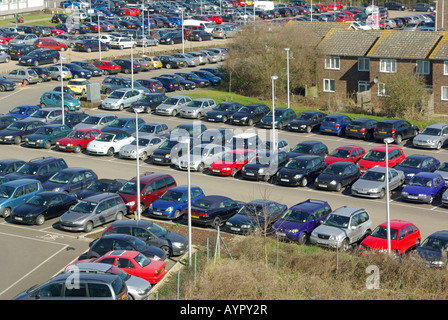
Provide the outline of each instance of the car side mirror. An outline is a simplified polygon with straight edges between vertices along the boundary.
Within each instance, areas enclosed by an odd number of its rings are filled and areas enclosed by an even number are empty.
[[[350,230],[355,230],[356,228],[356,226],[352,226],[351,225]]]

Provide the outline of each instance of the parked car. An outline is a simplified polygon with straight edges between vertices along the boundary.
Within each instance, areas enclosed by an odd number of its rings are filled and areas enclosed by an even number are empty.
[[[263,200],[254,200],[243,205],[238,212],[227,220],[222,228],[226,232],[237,234],[241,234],[260,233],[260,234],[271,233],[271,228],[274,223],[284,215],[288,208],[285,204],[282,204],[275,201]]]
[[[373,228],[373,224],[368,212],[364,209],[349,207],[344,206],[335,210],[329,214],[322,224],[315,228],[311,234],[310,239],[311,244],[327,247],[340,248],[344,251],[350,250],[351,245],[361,242],[366,236],[370,234]]]
[[[98,179],[97,174],[93,170],[85,168],[72,168],[74,167],[64,169],[56,173],[47,180],[42,184],[44,191],[53,191],[71,193],[77,193],[89,185],[94,181]]]
[[[434,12],[435,8],[426,3],[417,3],[413,5],[412,10],[413,11],[433,12]]]
[[[59,171],[68,167],[64,159],[60,158],[52,157],[43,157],[39,158],[33,159],[24,164],[15,171],[17,172],[10,173],[5,176],[11,180],[33,179],[38,180],[42,183],[46,181],[55,173]]]
[[[383,120],[377,123],[374,133],[374,137],[376,141],[382,141],[386,138],[390,137],[394,138],[394,143],[401,144],[402,140],[407,139],[412,139],[419,134],[419,129],[417,126],[413,125],[406,120],[392,119],[386,119],[388,120]]]
[[[152,93],[164,93],[167,91],[166,90],[163,86],[163,85],[159,80],[155,79],[137,79],[136,81],[142,86],[146,88]]]
[[[312,231],[325,219],[332,210],[330,205],[327,201],[311,199],[306,200],[296,204],[289,208],[280,219],[275,222],[272,227],[272,233],[275,233],[279,238],[296,242],[300,244],[307,244]]]
[[[201,88],[207,87],[211,85],[211,82],[208,80],[204,78],[199,77],[198,75],[194,73],[179,72],[175,73],[175,74],[180,76],[186,80],[193,82],[196,84],[196,87]]]
[[[221,159],[225,153],[231,149],[218,144],[208,143],[204,144],[194,145],[190,151],[190,155],[186,154],[179,157],[174,163],[177,169],[186,170],[190,167],[190,170],[201,172],[209,168],[210,165],[217,160]],[[190,162],[187,162],[188,158],[190,158]]]
[[[117,130],[124,131],[132,135],[146,122],[141,118],[137,118],[137,120],[133,117],[119,117],[114,120],[109,124],[106,126],[102,128],[102,132],[107,132],[113,130]]]
[[[323,171],[326,165],[322,158],[320,156],[308,155],[310,156],[305,155],[292,158],[290,159],[287,164],[278,171],[276,177],[275,182],[280,185],[299,186],[303,187],[307,186],[309,181],[314,181],[317,176]]]
[[[292,158],[303,155],[317,155],[324,159],[327,157],[328,153],[328,147],[323,143],[319,141],[315,141],[309,140],[311,141],[304,141],[300,143],[299,143],[291,149],[288,153],[289,158],[293,159]]]
[[[124,37],[122,38],[116,38],[112,40],[109,42],[109,46],[112,48],[119,49],[121,50],[127,48],[135,48],[137,45],[136,41],[129,38]]]
[[[175,31],[173,32],[169,32],[161,37],[159,40],[159,44],[164,44],[173,45],[178,43],[182,43],[183,38],[182,33],[183,32]]]
[[[38,49],[32,44],[16,44],[12,45],[9,45],[7,52],[12,60],[17,60],[22,56],[26,55],[32,51]]]
[[[445,182],[443,178],[438,174],[430,172],[421,172],[416,174],[402,190],[401,195],[401,199],[405,201],[426,202],[424,203],[432,204],[433,200],[440,195],[442,195],[445,189]]]
[[[108,125],[117,118],[117,116],[106,113],[95,113],[97,114],[92,114],[73,127],[73,130],[84,129],[88,128],[101,130],[102,129]]]
[[[173,56],[174,57],[178,59],[182,59],[184,62],[188,67],[192,67],[199,66],[199,59],[196,57],[190,54],[186,53],[174,53]]]
[[[163,102],[163,103],[156,107],[155,112],[156,114],[160,115],[164,115],[175,116],[179,113],[182,108],[192,101],[192,99],[188,96],[179,95],[175,95],[170,97]]]
[[[73,80],[74,79],[79,79],[77,78],[86,79],[90,79],[92,76],[92,72],[86,69],[85,69],[77,64],[73,63],[63,63],[63,67],[65,67],[71,72]]]
[[[375,147],[369,150],[357,163],[358,166],[361,172],[362,173],[375,166],[381,166],[386,167],[386,147],[381,146],[379,147]],[[400,147],[388,146],[388,164],[389,168],[392,168],[399,164],[404,158],[405,160],[405,155],[403,151]]]
[[[147,133],[139,133],[138,142],[138,155],[140,159],[145,160],[151,155],[153,151],[159,147],[166,139],[166,138],[159,136]],[[136,159],[137,157],[136,147],[137,139],[136,139],[129,144],[122,147],[119,152],[119,157],[127,159]]]
[[[374,198],[378,198],[382,199],[386,194],[386,183],[385,179],[386,173],[386,167],[376,166],[371,168],[367,171],[356,181],[352,184],[351,191],[352,195],[361,197]],[[392,191],[397,189],[401,187],[404,183],[405,177],[403,172],[396,170],[392,168],[389,168],[389,190]]]
[[[427,148],[440,150],[444,146],[447,141],[448,137],[448,124],[444,123],[433,124],[428,126],[421,132],[413,138],[412,142],[414,147],[421,148]]]
[[[34,45],[36,41],[37,39],[38,41],[38,36],[34,34],[19,34],[13,39],[9,41],[9,45],[25,44],[30,45]]]
[[[181,91],[186,90],[192,90],[196,88],[196,83],[185,79],[179,75],[175,74],[163,74],[162,77],[167,78],[173,79],[178,81],[179,83],[179,89],[177,89]]]
[[[33,67],[35,66],[28,68],[34,70],[37,74],[39,78],[37,82],[41,83],[53,80],[52,79],[51,77],[50,70],[46,67]]]
[[[165,139],[167,138],[167,135],[169,135],[171,131],[170,127],[165,123],[159,122],[146,122],[140,127],[139,128],[139,133],[145,134],[149,134],[161,137]]]
[[[39,48],[46,49],[50,49],[60,51],[65,51],[69,48],[68,47],[65,43],[59,42],[51,38],[37,38],[34,43],[35,46]]]
[[[406,6],[398,2],[386,2],[384,6],[386,9],[391,10],[395,10],[402,11],[406,9]]]
[[[28,119],[19,120],[12,123],[2,130],[0,130],[0,143],[3,143],[20,145],[24,140],[27,136],[35,132],[36,130],[45,125],[45,123],[39,120],[27,118]]]
[[[139,73],[141,70],[142,69],[140,63],[139,63],[135,60],[131,61],[130,59],[116,59],[112,61],[121,67],[120,72],[127,74],[131,74],[132,71],[135,74]]]
[[[16,83],[15,83],[12,81],[1,78],[0,79],[0,92],[9,91],[14,91],[16,88]]]
[[[20,119],[21,118],[16,118],[12,115],[0,115],[0,130],[2,130],[9,126],[12,123]]]
[[[124,77],[110,76],[106,76],[102,82],[101,87],[101,93],[102,93],[106,95],[110,95],[114,90],[123,89],[132,89],[133,85],[134,89],[138,90],[144,93],[148,92],[149,94],[149,90],[145,87],[135,80],[133,83],[131,78]]]
[[[103,131],[102,129],[102,133],[96,138],[88,144],[86,150],[88,154],[99,155],[113,156],[114,154],[118,153],[121,147],[130,143],[136,139],[132,135],[122,130],[115,130]]]
[[[160,148],[155,149],[149,157],[149,163],[156,165],[170,165],[180,156],[182,149],[182,144],[178,142],[178,139],[171,139],[168,135],[167,138],[159,147]]]
[[[187,37],[187,40],[192,41],[196,41],[213,40],[214,38],[213,34],[205,31],[206,30],[192,30]]]
[[[130,108],[133,103],[139,101],[143,96],[143,92],[137,89],[126,88],[120,89],[115,90],[106,97],[103,101],[101,105],[101,109],[118,110],[120,111],[126,108]]]
[[[348,162],[357,163],[366,153],[365,149],[362,147],[351,145],[347,145],[349,146],[345,146],[339,147],[332,151],[325,159],[326,164],[329,165],[336,162]]]
[[[17,223],[42,225],[46,220],[61,216],[65,212],[72,206],[76,204],[77,200],[75,196],[64,192],[44,191],[36,194],[14,209],[11,213],[11,220]]]
[[[176,79],[171,78],[162,76],[157,76],[152,78],[152,79],[159,81],[162,85],[164,89],[164,92],[172,92],[176,91],[181,90],[181,86],[180,82]]]
[[[340,192],[342,188],[350,186],[360,177],[360,173],[358,167],[354,163],[348,162],[335,162],[326,167],[316,178],[314,184],[317,189],[331,190],[333,191]]]
[[[40,180],[23,178],[12,181],[7,182],[1,185],[0,186],[0,215],[6,218],[10,217],[12,211],[20,205],[24,203],[33,196],[43,191]]]
[[[2,159],[4,160],[0,160],[0,176],[2,177],[9,173],[11,173],[16,172],[19,167],[26,163],[24,160],[14,159]],[[3,181],[2,183],[6,182],[7,181]]]
[[[275,115],[274,115],[272,110],[267,113],[260,121],[260,125],[262,128],[266,128],[271,129],[273,126],[272,122],[275,120],[275,128],[277,128],[281,130],[286,127],[292,121],[293,121],[296,116],[295,112],[292,109],[288,108],[276,108],[275,111]]]
[[[38,83],[39,81],[39,77],[37,73],[34,70],[30,69],[16,69],[14,70],[13,70],[8,73],[1,74],[1,77],[7,80],[14,81],[12,82],[19,83],[25,83],[26,85]]]
[[[73,130],[64,137],[56,141],[56,146],[57,150],[62,151],[69,151],[77,153],[81,152],[81,150],[85,149],[90,141],[94,140],[98,136],[102,133],[97,129],[84,128],[86,129],[81,129]]]
[[[335,134],[339,136],[341,136],[345,134],[347,126],[352,121],[350,117],[343,115],[327,115],[327,116],[323,118],[321,124],[320,128],[320,132],[325,133],[330,133]]]
[[[440,174],[444,179],[446,182],[447,188],[448,186],[448,162],[443,162],[438,168],[434,173]]]
[[[116,63],[112,61],[103,60],[100,60],[93,62],[93,65],[101,70],[102,70],[104,75],[117,74],[121,71],[121,66]]]
[[[242,169],[248,162],[256,156],[256,151],[249,149],[234,149],[224,154],[221,159],[217,160],[210,164],[208,172],[213,175],[230,176],[235,177]]]
[[[270,110],[266,105],[260,104],[248,104],[250,105],[245,105],[232,115],[231,115],[229,119],[229,123],[234,124],[241,124],[251,126],[259,122]]]
[[[446,251],[448,247],[448,231],[444,230],[440,231],[437,231],[429,235],[421,244],[416,250],[416,253],[425,261],[426,265],[430,267],[442,269],[446,268]]]
[[[56,81],[61,82],[61,78],[63,80],[68,80],[72,78],[72,74],[70,70],[66,67],[58,65],[53,65],[49,67],[48,66],[49,73],[50,71],[50,77],[54,80],[58,80]]]
[[[417,173],[424,172],[433,172],[437,170],[440,165],[440,161],[435,158],[431,156],[421,155],[415,154],[407,157],[398,164],[395,169],[403,172],[405,176],[405,184],[409,182]]]
[[[374,131],[378,122],[378,121],[373,119],[367,118],[359,118],[351,121],[348,125],[345,132],[346,137],[353,138],[360,138],[369,141],[374,135]]]
[[[421,242],[420,230],[411,222],[402,220],[392,219],[389,224],[390,226],[390,250],[394,257],[398,257],[419,247]],[[387,231],[388,225],[386,221],[376,227],[369,236],[368,236],[359,244],[359,249],[363,251],[387,252],[388,248],[388,229]]]
[[[140,99],[132,103],[130,107],[132,109],[139,108],[143,108],[143,111],[147,113],[154,112],[155,112],[156,108],[160,105],[166,100],[169,98],[163,93],[145,93]]]
[[[194,118],[199,119],[203,117],[206,113],[210,111],[215,107],[216,107],[216,103],[213,99],[205,98],[199,98],[191,101],[181,108],[180,112],[180,116],[184,118]]]
[[[221,78],[216,76],[210,72],[202,70],[192,70],[191,73],[195,74],[201,78],[204,79],[208,80],[211,84],[213,86],[214,86],[218,85],[221,81],[222,80]]]
[[[239,103],[235,102],[221,102],[205,114],[205,118],[207,121],[214,122],[221,122],[226,123],[231,115],[235,113],[240,108],[244,106]]]
[[[41,110],[36,110],[35,114],[44,112],[43,109],[48,108],[57,108],[61,111],[62,100],[62,96],[61,92],[53,91],[43,93],[40,99],[40,104]],[[64,110],[68,112],[69,111],[77,111],[81,109],[81,102],[76,98],[66,93],[63,93],[64,103]],[[58,120],[56,119],[50,119],[53,120]],[[59,115],[62,116],[62,113]]]
[[[102,70],[94,65],[94,64],[88,61],[73,61],[70,63],[78,65],[84,69],[89,71],[91,72],[93,77],[95,77],[102,76],[103,74],[103,70]]]
[[[211,34],[212,34],[214,38],[220,38],[225,39],[233,37],[238,34],[238,30],[233,28],[229,26],[215,26]]]
[[[177,69],[185,67],[187,67],[186,63],[182,60],[170,55],[160,55],[156,57],[162,64],[163,68],[169,69],[173,69],[173,68]]]
[[[53,145],[61,138],[66,137],[71,130],[67,125],[57,124],[48,124],[37,129],[33,134],[28,135],[25,139],[24,145],[28,147],[32,147],[49,149]]]
[[[275,176],[280,169],[289,161],[289,158],[286,151],[275,151],[271,152],[269,151],[264,154],[259,154],[255,157],[251,159],[242,167],[241,172],[241,176],[243,179],[254,180],[272,181]]]

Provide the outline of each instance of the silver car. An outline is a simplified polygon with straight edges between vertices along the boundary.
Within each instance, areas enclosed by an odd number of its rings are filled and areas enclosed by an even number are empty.
[[[182,59],[186,65],[190,67],[199,66],[199,58],[187,53],[181,54],[183,53],[176,53],[172,55],[172,56],[178,59]]]
[[[15,69],[8,73],[5,73],[1,75],[2,78],[18,83],[23,83],[25,80],[26,84],[32,84],[40,82],[39,81],[39,77],[35,70],[29,69]]]
[[[286,139],[281,138],[277,138],[276,140],[275,138],[276,147],[276,151],[282,151],[287,152],[287,153],[291,151],[291,147],[287,141]],[[264,141],[258,146],[259,151],[260,150],[264,150],[264,152],[272,152],[274,147],[272,139],[268,139]]]
[[[138,101],[144,96],[141,90],[128,88],[124,88],[115,90],[103,100],[101,107],[102,109],[113,110],[122,110],[130,107],[132,103]]]
[[[414,147],[420,148],[441,149],[447,141],[448,137],[448,123],[437,123],[428,126],[421,132],[416,136],[414,137],[412,142]]]
[[[145,123],[140,127],[139,128],[139,133],[147,133],[153,135],[161,136],[165,136],[169,134],[171,130],[170,126],[164,123],[160,122],[147,122],[149,123]]]
[[[207,58],[209,64],[210,63],[216,63],[222,61],[221,56],[214,52],[207,50],[203,50],[199,52],[201,52],[205,54]]]
[[[78,231],[91,232],[93,228],[109,222],[122,219],[127,213],[127,207],[119,195],[114,193],[103,193],[91,196],[79,201],[76,205],[62,215],[59,220],[59,225],[62,229],[70,231]]]
[[[99,263],[93,261],[91,262],[76,262],[66,267],[64,271],[66,273],[73,273],[80,272],[87,273],[104,274],[108,274],[119,275],[123,279],[126,284],[128,291],[128,295],[131,296],[132,300],[146,300],[151,293],[151,289],[152,287],[149,281],[139,277],[131,275],[123,271],[112,264],[99,262]]]
[[[199,65],[204,65],[208,63],[208,59],[206,54],[202,52],[190,52],[188,53],[198,58],[199,60]]]
[[[191,97],[180,95],[176,96],[174,96],[170,97],[163,102],[163,103],[156,107],[155,112],[156,114],[161,115],[175,116],[180,112],[182,108],[192,101]]]
[[[199,119],[203,117],[207,112],[212,110],[217,105],[215,101],[213,99],[203,98],[199,98],[191,101],[183,107],[180,111],[180,116],[183,118],[192,118]]]
[[[52,39],[58,42],[66,44],[69,47],[73,49],[77,40],[73,35],[65,34],[60,34],[52,37]]]
[[[361,197],[374,198],[378,198],[383,199],[386,193],[386,183],[385,181],[386,167],[376,166],[366,172],[352,185],[351,189],[352,195]],[[389,168],[389,188],[391,191],[402,186],[405,180],[405,176],[402,171]]]
[[[447,188],[448,186],[448,160],[447,162],[443,162],[435,172],[434,170],[434,173],[439,174],[445,181]]]
[[[151,155],[154,150],[158,148],[163,142],[167,140],[165,137],[158,136],[153,134],[145,133],[139,133],[138,146],[138,153],[140,159],[145,160]],[[137,139],[132,142],[122,147],[119,152],[119,157],[127,159],[136,159],[136,149]],[[135,134],[132,135],[135,137]]]
[[[228,38],[233,37],[238,33],[237,29],[232,28],[228,26],[217,26],[213,28],[212,34],[214,38],[220,38],[224,39]]]
[[[62,72],[61,70],[61,66],[59,65],[55,65],[48,67],[49,72],[50,72],[49,76],[53,79],[58,80],[56,81],[61,81],[61,76],[63,80],[68,80],[72,78],[72,74],[70,70],[66,67],[64,66],[62,66]]]
[[[156,46],[159,44],[159,40],[155,38],[139,35],[135,38],[137,46],[144,47],[152,46]]]
[[[117,116],[106,113],[100,113],[96,114],[90,115],[77,124],[73,127],[73,130],[87,128],[91,128],[98,129],[100,130],[108,125],[117,118]]]
[[[188,170],[188,166],[192,170],[200,172],[209,167],[211,163],[222,158],[225,153],[231,150],[230,148],[221,145],[208,143],[195,146],[190,150],[190,156],[186,154],[183,155],[176,160],[175,164],[178,169],[184,170]],[[190,163],[188,165],[188,157],[190,157]]]
[[[33,34],[20,34],[14,38],[10,40],[9,44],[11,45],[22,44],[27,44],[32,45],[36,42],[35,41],[39,39],[37,35]]]
[[[364,209],[349,207],[344,206],[335,210],[328,215],[317,228],[314,229],[311,234],[310,239],[311,244],[327,247],[336,248],[341,248],[345,251],[349,250],[352,244],[362,241],[373,229],[373,224],[367,211]]]

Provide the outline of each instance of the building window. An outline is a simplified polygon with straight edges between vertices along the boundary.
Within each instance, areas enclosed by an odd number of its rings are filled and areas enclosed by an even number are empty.
[[[441,100],[447,101],[448,99],[448,86],[442,86],[441,89]]]
[[[387,96],[386,86],[385,83],[378,83],[378,96]]]
[[[339,70],[340,68],[340,57],[338,56],[327,56],[325,60],[325,69]]]
[[[394,59],[380,59],[380,72],[387,73],[395,73],[396,71],[396,60]]]
[[[426,75],[430,74],[430,65],[429,61],[422,60],[418,60],[416,64],[416,72],[417,74]]]
[[[448,75],[448,61],[444,61],[444,73],[442,74],[447,75]]]
[[[368,58],[358,58],[358,71],[370,71],[370,59]]]
[[[370,83],[367,81],[358,81],[358,92],[362,92],[367,91],[370,89]]]
[[[323,91],[326,92],[335,92],[335,80],[333,79],[324,79],[324,87]]]

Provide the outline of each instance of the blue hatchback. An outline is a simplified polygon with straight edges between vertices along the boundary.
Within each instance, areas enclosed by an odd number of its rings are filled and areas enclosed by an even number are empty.
[[[422,172],[433,172],[437,170],[440,165],[440,161],[435,158],[431,156],[421,155],[410,155],[400,162],[394,169],[401,171],[405,174],[405,183],[407,184],[417,173]]]
[[[416,174],[402,190],[401,195],[401,199],[407,201],[423,202],[431,204],[438,195],[442,194],[445,188],[445,182],[441,175],[436,173],[426,172],[421,172]]]
[[[64,192],[77,193],[86,188],[94,181],[98,179],[98,177],[91,169],[81,168],[67,168],[55,173],[55,174],[42,184],[44,190],[49,191]]]
[[[18,106],[9,111],[6,115],[10,115],[13,116],[18,119],[24,119],[28,117],[35,111],[41,108],[37,105],[21,105],[19,106]]]
[[[328,133],[335,134],[339,136],[341,136],[345,134],[346,128],[351,121],[352,121],[350,117],[343,115],[329,115],[325,117],[322,120],[320,128],[320,132],[324,133]]]
[[[20,180],[10,181],[0,185],[0,214],[5,218],[9,217],[12,211],[18,206],[22,204],[31,197],[36,194],[43,191],[43,189],[40,180],[30,179],[18,179]]]
[[[214,86],[218,85],[221,81],[221,78],[214,75],[211,72],[198,70],[190,71],[200,77],[201,78],[205,79],[211,82],[212,85]]]
[[[309,199],[291,207],[278,221],[276,221],[272,227],[272,231],[276,233],[280,238],[299,242],[301,244],[306,244],[312,231],[318,226],[323,219],[325,219],[332,210],[328,202],[320,200]]]
[[[181,216],[183,212],[188,206],[188,186],[178,186],[169,189],[162,195],[157,200],[153,201],[148,210],[149,216],[157,218],[166,219],[175,219]],[[195,186],[191,186],[191,204],[198,200],[205,196],[201,188]]]

